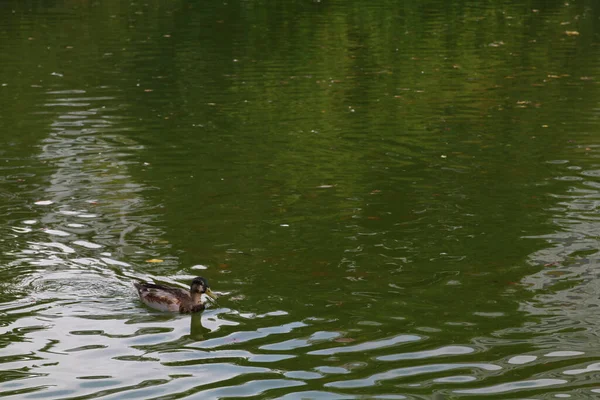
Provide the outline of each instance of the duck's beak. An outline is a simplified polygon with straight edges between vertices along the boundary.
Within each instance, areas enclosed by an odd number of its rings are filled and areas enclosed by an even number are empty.
[[[218,296],[213,292],[212,292],[210,288],[207,288],[205,292],[205,294],[209,296],[211,299],[216,300]]]

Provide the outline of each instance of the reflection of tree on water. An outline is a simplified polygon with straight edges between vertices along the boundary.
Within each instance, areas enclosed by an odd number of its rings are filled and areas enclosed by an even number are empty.
[[[192,313],[190,320],[190,338],[197,340],[204,340],[206,335],[210,330],[202,325],[202,313]]]

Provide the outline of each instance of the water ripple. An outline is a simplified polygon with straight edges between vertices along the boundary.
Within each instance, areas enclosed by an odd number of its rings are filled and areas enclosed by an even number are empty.
[[[392,361],[414,359],[418,359],[442,356],[447,355],[459,355],[473,353],[475,350],[472,348],[464,346],[445,346],[437,349],[417,352],[409,353],[404,353],[380,356],[375,359],[382,361]]]
[[[506,383],[477,389],[472,389],[456,390],[455,393],[468,394],[489,394],[504,393],[527,389],[547,387],[566,384],[567,380],[555,379],[536,379],[534,380],[530,380]]]
[[[398,335],[388,339],[366,342],[355,345],[342,347],[336,347],[327,349],[311,351],[306,354],[312,355],[331,355],[335,354],[359,352],[384,348],[401,344],[423,340],[423,337],[412,335]]]
[[[394,369],[381,373],[375,374],[367,378],[332,382],[325,384],[326,387],[349,388],[355,388],[373,386],[383,381],[405,377],[453,370],[458,369],[480,369],[488,371],[496,371],[503,368],[495,364],[478,363],[459,363],[455,364],[436,364],[402,368]]]

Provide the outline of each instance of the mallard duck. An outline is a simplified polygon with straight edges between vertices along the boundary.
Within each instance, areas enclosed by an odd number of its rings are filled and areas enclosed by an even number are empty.
[[[185,313],[199,312],[205,309],[205,304],[202,300],[202,294],[205,294],[216,300],[216,296],[210,289],[207,280],[202,277],[197,277],[192,280],[189,292],[182,288],[170,287],[162,285],[146,283],[133,283],[137,290],[141,300],[150,307],[163,311],[167,311]]]

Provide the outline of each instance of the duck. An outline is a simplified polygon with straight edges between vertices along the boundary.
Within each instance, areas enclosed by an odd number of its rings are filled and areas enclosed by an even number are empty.
[[[199,276],[192,280],[189,292],[181,288],[149,283],[135,282],[134,285],[142,302],[155,309],[162,311],[185,313],[195,313],[205,310],[205,303],[202,299],[202,294],[205,294],[215,300],[217,297],[211,290],[206,279]]]

